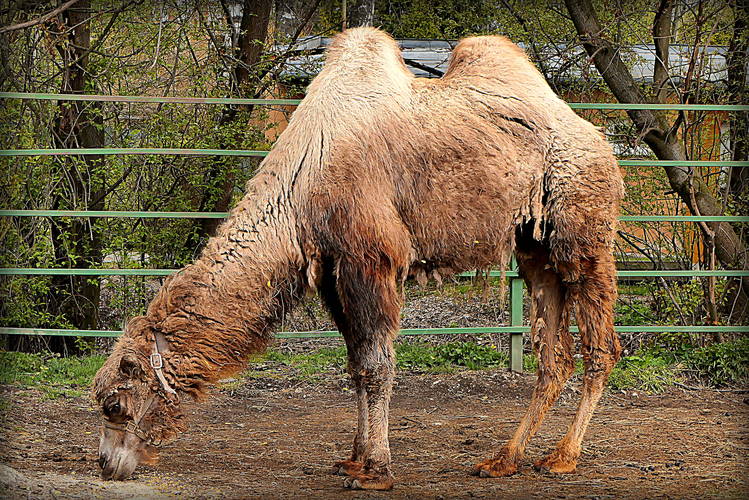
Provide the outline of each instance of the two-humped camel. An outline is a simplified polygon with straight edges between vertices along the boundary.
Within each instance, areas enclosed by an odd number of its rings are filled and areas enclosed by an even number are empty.
[[[538,379],[528,411],[508,444],[474,469],[482,477],[514,474],[526,446],[573,371],[573,341],[568,327],[574,303],[585,367],[581,404],[565,438],[538,466],[557,472],[575,471],[583,435],[621,349],[613,325],[613,306],[617,292],[612,243],[623,186],[618,166],[601,131],[577,115],[555,95],[521,49],[502,36],[466,38],[454,49],[448,71],[441,79],[416,79],[405,67],[396,43],[385,32],[361,27],[338,35],[328,50],[326,63],[240,201],[195,262],[167,280],[145,315],[133,319],[95,380],[94,395],[105,417],[99,455],[104,478],[122,479],[154,454],[154,447],[187,428],[179,408],[179,394],[201,396],[213,382],[243,368],[248,354],[262,350],[272,340],[272,327],[311,289],[321,294],[347,344],[350,374],[356,389],[358,424],[351,457],[337,465],[351,488],[390,489],[393,483],[388,435],[388,411],[395,366],[393,342],[398,330],[406,278],[505,265],[513,249],[530,294],[532,341],[539,358]]]

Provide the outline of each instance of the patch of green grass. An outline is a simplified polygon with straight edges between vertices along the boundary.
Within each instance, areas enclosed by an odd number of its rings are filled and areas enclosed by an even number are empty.
[[[640,351],[635,355],[622,358],[609,377],[608,387],[615,390],[637,390],[649,392],[662,392],[683,376],[685,368],[696,374],[702,380],[714,386],[735,385],[749,382],[749,336],[730,342],[700,347],[687,346],[685,338],[679,337],[675,347],[670,337]],[[11,352],[0,352],[0,384],[11,384],[38,389],[49,398],[79,396],[85,394],[95,374],[106,358],[102,355],[62,358],[57,356]],[[453,342],[437,344],[417,342],[396,342],[397,367],[400,371],[423,373],[443,373],[461,370],[482,370],[508,367],[508,354],[491,345],[481,345],[474,342]],[[311,352],[294,354],[272,351],[252,357],[244,377],[289,376],[288,372],[303,379],[314,379],[324,374],[344,374],[347,361],[345,346],[322,348]],[[524,355],[524,371],[531,373],[536,370],[537,362],[535,355]],[[268,364],[292,369],[270,372],[259,369],[258,364]],[[578,359],[575,373],[582,374],[582,363]],[[0,399],[0,414],[5,403]],[[241,379],[231,383],[241,384]]]
[[[609,378],[609,387],[616,389],[635,389],[651,392],[661,392],[683,376],[684,368],[692,370],[702,382],[715,386],[746,384],[749,380],[749,336],[734,341],[709,345],[705,347],[696,347],[688,345],[686,336],[675,337],[671,335],[665,337],[667,348],[663,344],[643,349],[634,356],[625,357],[617,364]]]
[[[0,396],[0,423],[6,424],[8,420],[8,413],[12,406],[10,401],[3,396]]]
[[[293,368],[304,378],[331,372],[340,373],[345,369],[346,363],[346,350],[344,346],[333,348],[323,348],[309,353],[289,354],[276,351],[269,351],[263,357],[263,361],[269,361]]]
[[[749,383],[749,337],[743,337],[732,341],[712,344],[703,347],[695,344],[695,340],[690,335],[682,333],[668,333],[659,335],[645,351],[674,365],[679,365],[692,371],[698,378],[707,383],[714,386],[737,385]]]
[[[653,322],[651,306],[647,303],[630,301],[619,301],[615,306],[615,313],[617,324],[626,325],[643,325],[652,324]]]
[[[620,283],[618,288],[619,294],[623,296],[626,295],[649,296],[652,291],[652,285],[648,283],[641,282],[639,283]]]
[[[495,346],[480,345],[473,342],[452,342],[436,345],[420,342],[406,342],[396,344],[397,363],[398,369],[421,372],[447,372],[461,369],[478,370],[507,366],[508,360],[508,355],[497,350]]]
[[[678,368],[666,359],[647,352],[622,358],[614,368],[608,379],[608,387],[615,390],[638,390],[656,393],[664,391],[675,382],[678,374]]]
[[[400,342],[395,345],[398,370],[426,373],[439,373],[455,371],[460,369],[479,370],[507,366],[508,354],[499,351],[493,346],[484,346],[471,342],[453,342],[437,345],[421,342]],[[324,348],[309,353],[289,354],[276,351],[270,351],[250,362],[248,376],[259,375],[264,372],[253,370],[253,364],[270,362],[290,367],[302,378],[308,378],[327,373],[344,373],[347,362],[345,345],[335,348]]]
[[[523,371],[531,373],[535,373],[538,367],[538,357],[533,353],[523,355]]]
[[[51,355],[33,354],[14,352],[0,352],[0,384],[11,384],[37,388],[51,398],[62,396],[79,396],[84,394],[88,389],[95,374],[106,358],[100,355],[63,358]]]

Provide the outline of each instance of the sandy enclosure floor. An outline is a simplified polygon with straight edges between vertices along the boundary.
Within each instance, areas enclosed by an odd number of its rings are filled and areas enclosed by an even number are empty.
[[[675,390],[659,395],[607,393],[591,425],[576,474],[558,476],[534,472],[530,463],[552,449],[574,414],[578,391],[576,383],[568,387],[529,448],[526,459],[517,475],[501,479],[480,479],[467,474],[471,465],[487,457],[510,436],[525,410],[535,377],[498,371],[434,375],[400,375],[391,410],[391,445],[397,484],[391,493],[343,490],[341,477],[330,474],[332,463],[348,456],[355,420],[354,401],[345,379],[330,375],[315,383],[270,377],[247,379],[239,387],[218,391],[203,405],[190,404],[191,430],[163,450],[159,465],[139,468],[134,479],[124,482],[103,482],[97,479],[98,414],[86,398],[42,401],[38,392],[0,387],[6,408],[1,415],[0,485],[5,498],[153,498],[179,496],[194,498],[617,498],[749,498],[749,401],[747,395],[727,392]]]

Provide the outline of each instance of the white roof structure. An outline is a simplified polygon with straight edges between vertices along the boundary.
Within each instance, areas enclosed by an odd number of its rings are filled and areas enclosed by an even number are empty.
[[[438,77],[447,69],[449,56],[453,47],[457,44],[456,40],[397,39],[402,49],[402,54],[409,68],[417,77]],[[584,71],[594,78],[598,78],[598,74],[582,48],[576,47],[570,50],[561,45],[542,49],[543,65],[556,81],[571,81],[580,79]],[[301,41],[295,45],[294,50],[307,53],[289,59],[282,71],[282,75],[309,79],[319,72],[324,59],[323,49],[330,44],[332,38],[320,37],[311,37]],[[630,62],[633,75],[637,81],[647,83],[652,82],[654,64],[656,58],[654,45],[641,44],[620,49],[625,61]],[[697,68],[701,80],[713,83],[724,83],[727,77],[726,68],[726,58],[727,46],[708,46],[699,48],[701,55],[701,67]],[[686,76],[693,47],[688,45],[671,45],[669,58],[670,72],[675,84]],[[284,52],[288,47],[278,47],[278,53]]]

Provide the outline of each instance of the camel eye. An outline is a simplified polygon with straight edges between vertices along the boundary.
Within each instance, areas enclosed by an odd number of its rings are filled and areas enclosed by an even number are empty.
[[[103,410],[104,414],[108,417],[113,417],[120,416],[122,412],[122,408],[119,401],[115,401],[104,405]]]

